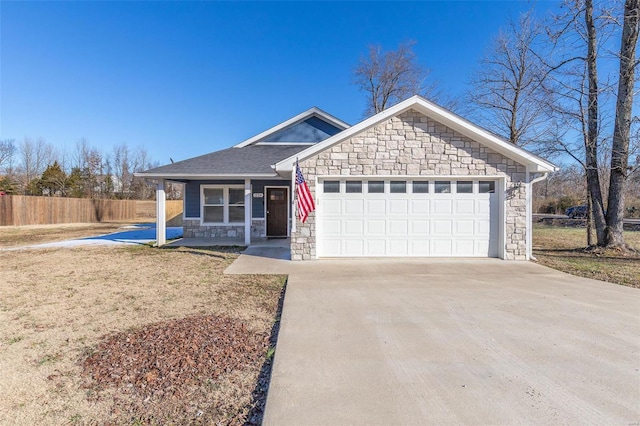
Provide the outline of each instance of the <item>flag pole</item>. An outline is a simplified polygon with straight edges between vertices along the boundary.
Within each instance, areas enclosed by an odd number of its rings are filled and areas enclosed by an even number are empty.
[[[293,234],[296,230],[297,215],[296,208],[295,197],[297,194],[296,177],[298,161],[298,158],[296,157],[295,163],[293,163],[291,178],[291,186],[292,190],[291,203],[291,213],[292,211],[291,218],[292,222],[291,227],[291,233]]]

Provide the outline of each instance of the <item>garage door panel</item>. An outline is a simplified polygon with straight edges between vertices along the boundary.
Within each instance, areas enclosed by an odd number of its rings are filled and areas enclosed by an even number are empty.
[[[453,244],[452,240],[432,240],[431,245],[431,251],[433,255],[438,256],[452,256],[452,245]]]
[[[490,220],[486,219],[488,220],[476,220],[475,222],[476,232],[475,230],[476,235],[481,236],[489,236],[491,232],[491,224]]]
[[[342,252],[342,239],[337,239],[323,238],[321,243],[321,247],[322,253],[331,256],[339,256],[343,255]]]
[[[369,235],[386,235],[386,219],[370,219],[366,221],[367,225],[366,229]]]
[[[327,199],[322,201],[322,213],[327,215],[331,215],[335,214],[338,215],[342,213],[342,200],[338,199]]]
[[[474,199],[459,199],[455,201],[455,214],[464,215],[473,215],[475,210],[475,205],[476,203]]]
[[[491,201],[488,197],[487,199],[484,199],[476,200],[476,208],[477,214],[482,215],[487,215],[491,213]]]
[[[352,200],[348,199],[344,201],[344,214],[349,215],[364,215],[364,200]]]
[[[410,246],[410,256],[429,256],[430,252],[429,248],[430,244],[429,240],[413,240],[409,242]]]
[[[393,239],[389,241],[388,249],[389,255],[394,256],[404,256],[408,255],[408,241],[405,239],[399,240],[401,239]]]
[[[453,227],[453,221],[449,219],[435,219],[431,221],[433,225],[431,231],[432,234],[438,236],[451,236]]]
[[[410,201],[411,205],[411,213],[415,215],[428,215],[430,212],[430,200],[422,199],[418,199],[420,200],[412,200]]]
[[[474,219],[459,219],[455,221],[455,232],[457,235],[461,235],[474,236]]]
[[[345,235],[354,236],[364,236],[364,219],[345,219],[343,222],[344,226],[343,231]]]
[[[433,202],[433,213],[437,215],[445,215],[443,214],[449,215],[453,213],[453,200],[449,199],[434,199]]]
[[[428,235],[429,233],[429,223],[430,223],[428,219],[415,219],[411,220],[411,231],[414,236],[421,235]]]
[[[475,246],[475,255],[480,256],[493,256],[491,255],[489,247],[490,247],[489,240],[477,240],[474,242]]]
[[[343,242],[343,254],[346,256],[360,256],[364,255],[364,241],[361,239],[344,239]]]
[[[454,248],[456,255],[465,256],[473,256],[474,254],[475,242],[472,238],[468,240],[456,240],[455,243],[455,248]]]
[[[456,184],[452,183],[453,193],[424,192],[420,193],[390,193],[388,181],[384,193],[344,193],[318,194],[318,256],[337,256],[347,257],[368,256],[373,257],[396,256],[436,256],[440,257],[461,256],[498,256],[499,219],[499,195],[494,193],[477,193],[478,185],[474,186],[474,193],[455,193]],[[412,185],[408,183],[407,188],[411,191]],[[342,182],[349,179],[342,177]],[[369,187],[364,183],[363,188]]]
[[[371,215],[386,215],[386,200],[382,199],[374,199],[372,200],[366,200],[366,208],[365,213]]]
[[[388,220],[389,230],[389,235],[395,236],[400,235],[408,235],[408,220]]]
[[[372,240],[370,239],[366,241],[366,245],[367,249],[366,254],[368,256],[386,256],[386,239],[374,239]]]
[[[391,199],[387,201],[389,209],[389,213],[393,215],[406,215],[408,212],[408,200],[404,199],[399,200],[397,199]]]
[[[323,234],[329,236],[335,235],[337,236],[341,235],[342,220],[336,219],[324,219],[321,221],[322,225]]]

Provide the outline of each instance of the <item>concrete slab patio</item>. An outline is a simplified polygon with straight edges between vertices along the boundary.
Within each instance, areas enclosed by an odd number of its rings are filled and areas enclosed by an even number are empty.
[[[298,262],[281,262],[275,269],[288,267],[289,280],[263,425],[396,425],[441,424],[636,424],[640,421],[640,292],[636,289],[571,276],[531,263],[490,260],[357,260]]]

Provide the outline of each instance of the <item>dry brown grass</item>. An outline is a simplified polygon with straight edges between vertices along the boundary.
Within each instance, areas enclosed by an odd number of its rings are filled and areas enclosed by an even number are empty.
[[[626,242],[634,251],[624,252],[612,250],[586,250],[586,231],[582,228],[570,228],[543,226],[536,225],[533,231],[533,253],[540,263],[546,266],[576,275],[634,287],[640,287],[640,232],[628,231],[624,233]]]
[[[115,232],[127,223],[111,222],[105,223],[68,224],[46,225],[33,225],[17,227],[15,226],[8,226],[0,227],[0,248],[14,247],[61,241],[69,239],[75,239]]]
[[[163,321],[201,315],[217,315],[241,321],[252,331],[270,333],[284,279],[277,276],[226,276],[221,273],[238,255],[211,249],[190,249],[160,250],[142,246],[122,248],[88,248],[0,252],[0,324],[0,420],[0,424],[90,424],[99,423],[130,424],[136,420],[132,413],[119,410],[121,400],[128,397],[115,389],[100,390],[86,386],[86,379],[82,377],[80,363],[106,336]],[[258,376],[260,365],[249,371],[232,372],[206,389],[196,389],[192,394],[193,400],[175,413],[175,424],[181,424],[204,409],[207,421],[226,423],[231,417],[240,418],[250,409],[252,391]]]

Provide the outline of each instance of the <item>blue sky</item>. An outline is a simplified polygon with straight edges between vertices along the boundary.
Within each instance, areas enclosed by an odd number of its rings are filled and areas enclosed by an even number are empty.
[[[352,124],[361,120],[366,98],[352,83],[352,69],[371,43],[392,49],[405,40],[416,40],[414,50],[421,64],[431,69],[431,76],[452,96],[460,95],[479,57],[499,28],[533,6],[540,16],[557,7],[560,1],[501,1],[347,2],[0,2],[0,139],[43,138],[61,150],[72,151],[79,138],[86,138],[91,145],[110,152],[112,145],[144,146],[155,161],[164,164],[229,147],[315,105]]]

